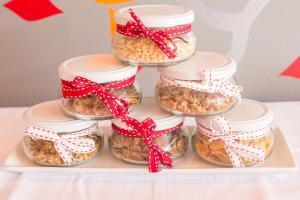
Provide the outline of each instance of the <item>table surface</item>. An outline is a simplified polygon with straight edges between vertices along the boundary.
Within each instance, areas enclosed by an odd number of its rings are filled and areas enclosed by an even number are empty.
[[[0,199],[89,199],[120,199],[124,200],[129,199],[183,199],[187,200],[200,199],[204,200],[221,199],[226,199],[230,200],[237,199],[273,199],[287,200],[290,199],[299,199],[300,193],[300,173],[298,169],[296,172],[275,177],[246,178],[244,177],[220,177],[214,176],[190,179],[171,177],[162,178],[158,176],[152,177],[151,176],[130,178],[82,176],[68,175],[62,175],[56,176],[52,174],[35,175],[12,173],[0,171]],[[282,129],[285,134],[286,138],[297,164],[300,160],[300,102],[273,102],[267,104],[275,113],[274,123]],[[0,142],[1,146],[0,159],[1,166],[9,154],[23,137],[25,125],[22,119],[22,113],[27,108],[0,108]],[[193,125],[193,119],[186,120],[187,125]]]

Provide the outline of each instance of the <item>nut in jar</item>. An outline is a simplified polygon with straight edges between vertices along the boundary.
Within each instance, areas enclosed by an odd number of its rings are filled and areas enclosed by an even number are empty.
[[[158,69],[161,75],[156,87],[156,100],[163,109],[171,113],[192,116],[200,116],[220,114],[228,111],[229,110],[240,101],[242,89],[240,86],[236,85],[232,77],[235,72],[236,68],[235,62],[230,58],[225,55],[207,52],[197,52],[195,56],[189,61],[171,67]]]
[[[239,105],[228,113],[221,116],[197,119],[197,127],[192,139],[192,143],[195,153],[205,160],[217,164],[225,166],[241,167],[254,165],[263,163],[266,158],[271,154],[274,144],[274,136],[270,124],[272,120],[272,113],[262,104],[251,100],[243,99]],[[263,109],[264,113],[260,113]]]
[[[194,55],[196,47],[196,39],[193,33],[191,24],[194,20],[194,14],[191,10],[177,6],[171,5],[145,5],[143,6],[138,6],[123,8],[117,11],[115,15],[115,19],[117,24],[117,33],[114,37],[112,43],[112,51],[115,57],[123,62],[133,64],[138,64],[144,66],[165,66],[172,65],[190,58]],[[158,12],[160,11],[169,10],[168,14]]]
[[[63,110],[69,115],[81,119],[105,119],[120,116],[132,109],[141,102],[141,92],[136,82],[135,76],[139,68],[132,66],[126,66],[120,63],[110,55],[100,54],[98,55],[89,55],[71,59],[60,65],[59,70],[59,74],[62,80],[61,97],[61,103]]]
[[[67,116],[60,110],[59,103],[58,101],[50,101],[38,104],[28,109],[24,114],[24,120],[28,123],[23,142],[24,151],[28,159],[39,165],[46,166],[71,166],[81,164],[87,162],[96,157],[98,152],[103,148],[103,138],[98,133],[98,127],[95,121],[83,121],[74,119]]]

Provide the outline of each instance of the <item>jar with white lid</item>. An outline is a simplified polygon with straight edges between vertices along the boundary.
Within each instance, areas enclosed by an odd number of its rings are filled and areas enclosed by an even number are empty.
[[[220,116],[196,118],[197,127],[192,138],[192,146],[197,155],[209,162],[224,166],[241,167],[254,165],[263,163],[266,158],[271,154],[274,144],[274,136],[272,132],[271,125],[273,118],[273,114],[263,103],[248,99],[242,99],[241,103],[227,113]]]
[[[194,20],[194,12],[189,9],[174,5],[141,5],[137,6],[132,6],[119,9],[115,14],[115,20],[117,24],[117,32],[114,37],[112,43],[112,52],[115,57],[125,63],[133,64],[137,64],[141,66],[166,66],[175,64],[188,59],[192,57],[196,48],[196,39],[192,31],[192,26],[191,24]]]
[[[156,86],[156,91],[155,93],[156,99],[161,108],[171,113],[176,114],[190,116],[200,116],[220,114],[228,111],[229,110],[240,101],[241,97],[242,88],[235,83],[233,76],[236,71],[236,62],[231,58],[225,55],[211,52],[196,52],[195,56],[189,60],[176,65],[165,68],[159,68],[160,78]]]
[[[62,80],[61,94],[60,97],[63,110],[70,116],[81,119],[106,119],[119,116],[127,113],[128,109],[133,110],[136,105],[140,104],[141,100],[141,92],[135,78],[138,68],[137,66],[129,66],[119,63],[112,55],[104,54],[98,54],[94,55],[89,55],[73,58],[62,63],[59,67],[59,76]]]
[[[23,117],[27,125],[23,142],[23,148],[25,153],[29,160],[39,165],[46,166],[71,166],[85,163],[93,159],[102,148],[103,146],[103,137],[100,136],[96,121],[77,120],[66,115],[61,110],[58,99],[57,100],[49,101],[38,104],[31,107],[24,112]]]
[[[151,130],[143,135],[143,133],[138,133],[131,127],[119,119],[112,119],[112,134],[109,139],[109,146],[113,155],[117,158],[130,163],[139,164],[147,164],[149,156],[148,147],[158,145],[163,152],[167,153],[172,158],[177,158],[184,154],[188,147],[188,138],[187,129],[183,125],[184,119],[183,117],[171,115],[159,108],[155,103],[154,99],[146,98],[138,108],[134,112],[130,113],[130,117],[135,119],[141,122],[141,126],[145,125],[144,130],[151,128],[150,124],[146,122],[150,117],[155,124],[154,130]],[[151,139],[152,145],[145,142],[145,137],[149,136]],[[127,135],[131,133],[131,136]]]

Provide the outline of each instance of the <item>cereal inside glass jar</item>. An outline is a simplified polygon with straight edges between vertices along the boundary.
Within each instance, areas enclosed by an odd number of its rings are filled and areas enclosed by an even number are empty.
[[[192,145],[195,153],[205,160],[215,164],[224,166],[241,167],[262,164],[271,153],[274,145],[274,136],[270,125],[272,121],[273,115],[265,105],[256,101],[247,99],[242,99],[243,101],[232,110],[222,116],[201,118],[197,118],[197,127],[192,138]]]
[[[86,121],[76,120],[65,115],[61,110],[59,105],[59,101],[48,101],[36,105],[28,109],[24,114],[24,119],[27,123],[27,126],[23,142],[23,148],[25,153],[29,160],[41,166],[71,166],[85,163],[93,159],[103,147],[103,138],[99,136],[99,132],[97,124],[95,121]]]
[[[112,51],[115,57],[125,63],[134,64],[138,64],[146,67],[149,66],[165,66],[172,65],[190,58],[194,55],[196,47],[196,39],[193,33],[191,24],[194,20],[194,12],[188,9],[172,5],[144,5],[123,8],[117,11],[115,15],[115,19],[117,24],[117,32],[114,37],[112,43]]]
[[[228,111],[238,103],[241,97],[242,88],[235,83],[233,76],[236,70],[236,64],[233,59],[221,54],[206,52],[197,52],[193,58],[187,61],[171,67],[157,69],[161,74],[160,78],[156,86],[155,96],[158,103],[163,109],[171,113],[190,116],[200,116],[220,114]]]
[[[120,63],[110,55],[101,54],[97,55],[91,55],[74,58],[66,61],[59,66],[59,75],[62,80],[61,92],[60,96],[62,108],[69,115],[81,119],[104,119],[111,118],[117,115],[124,113],[128,110],[133,110],[135,106],[141,102],[141,92],[135,78],[138,68],[135,66],[127,66]]]
[[[171,115],[165,112],[155,105],[154,100],[150,99],[145,99],[141,105],[137,109],[137,110],[130,114],[131,117],[139,119],[140,121],[145,118],[149,117],[154,120],[156,127],[152,134],[157,136],[153,136],[153,142],[156,144],[171,157],[175,159],[183,155],[186,151],[188,147],[188,136],[187,129],[184,127],[182,125],[184,119],[182,117],[176,116]],[[125,161],[130,163],[139,164],[147,164],[148,160],[148,145],[142,136],[132,137],[125,135],[121,134],[120,130],[130,131],[132,129],[119,120],[115,119],[117,120],[113,120],[112,127],[112,134],[109,139],[109,146],[113,155],[117,158]],[[160,134],[164,131],[168,131],[165,134]]]

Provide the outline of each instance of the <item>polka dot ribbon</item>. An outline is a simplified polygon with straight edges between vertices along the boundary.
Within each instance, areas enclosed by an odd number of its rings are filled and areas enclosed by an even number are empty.
[[[43,140],[50,141],[54,143],[55,148],[61,157],[65,164],[71,164],[76,161],[75,160],[72,154],[73,153],[87,153],[91,152],[95,150],[95,142],[93,139],[84,137],[95,133],[97,128],[95,124],[89,128],[81,131],[71,133],[59,134],[55,132],[42,128],[35,126],[30,126],[26,129],[25,136],[29,136],[30,137],[34,140],[39,140],[37,139]]]
[[[182,35],[182,34],[190,32],[192,28],[191,24],[182,25],[158,30],[153,29],[146,27],[133,11],[134,10],[130,9],[128,10],[131,16],[134,21],[129,21],[124,25],[117,24],[117,32],[124,35],[128,36],[137,37],[143,37],[148,38],[155,42],[158,47],[167,55],[169,59],[175,58],[176,56],[177,47],[171,38],[172,37]]]
[[[171,86],[182,87],[184,87],[199,91],[201,91],[211,93],[219,93],[225,96],[232,96],[236,97],[239,102],[241,99],[241,94],[243,90],[243,88],[231,82],[230,79],[213,80],[212,77],[211,72],[208,70],[204,70],[202,73],[202,78],[200,82],[193,81],[179,80],[170,78],[164,75],[161,75],[160,78],[163,84]]]
[[[148,148],[148,166],[149,172],[159,172],[160,170],[158,166],[159,163],[169,168],[173,168],[173,162],[171,157],[158,146],[159,145],[154,142],[154,139],[160,136],[171,132],[179,128],[181,128],[183,123],[181,123],[171,128],[163,130],[155,131],[156,125],[154,121],[150,118],[145,119],[144,121],[140,122],[135,119],[131,118],[128,117],[127,119],[123,120],[132,130],[122,128],[117,126],[116,124],[112,123],[112,128],[115,133],[126,136],[131,137],[141,138]]]
[[[94,82],[83,77],[78,76],[72,81],[68,81],[62,80],[62,94],[64,98],[81,98],[90,95],[97,95],[100,100],[104,103],[111,113],[112,113],[113,117],[117,117],[125,115],[128,113],[128,102],[121,98],[108,92],[109,90],[114,89],[122,89],[130,86],[134,84],[135,80],[135,76],[130,77],[130,78],[118,81],[112,82],[103,86],[96,82]]]
[[[229,122],[225,117],[217,116],[211,120],[210,130],[206,129],[200,124],[198,124],[198,130],[203,134],[210,138],[209,142],[216,140],[220,140],[224,141],[225,146],[225,150],[229,157],[231,161],[233,167],[244,167],[242,160],[242,158],[249,161],[256,163],[263,163],[265,156],[265,152],[260,148],[245,144],[240,144],[234,140],[251,140],[264,137],[271,133],[271,127],[269,126],[258,130],[254,130],[241,132],[233,132],[231,126]],[[216,130],[213,125],[214,121],[220,127],[221,131]]]

